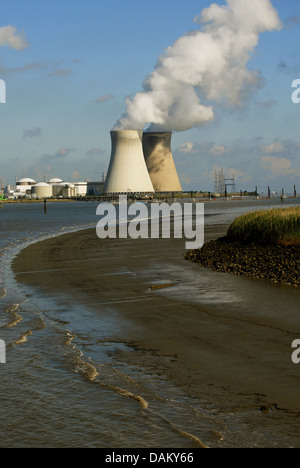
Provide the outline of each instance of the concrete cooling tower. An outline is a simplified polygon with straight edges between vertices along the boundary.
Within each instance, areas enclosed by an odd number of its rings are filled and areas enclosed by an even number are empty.
[[[146,163],[151,180],[155,191],[158,192],[182,192],[182,188],[179,179],[171,150],[171,140],[172,132],[145,132],[143,135],[143,150]]]
[[[122,130],[120,131],[111,131],[111,135],[112,147],[110,163],[104,188],[104,193],[127,193],[131,192],[138,193],[154,193],[153,187],[146,165],[143,153],[142,140],[142,136],[143,132],[134,130],[126,131]]]

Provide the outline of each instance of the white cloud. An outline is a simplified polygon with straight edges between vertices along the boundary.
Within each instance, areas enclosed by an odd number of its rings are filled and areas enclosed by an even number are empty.
[[[78,180],[80,178],[80,174],[79,171],[76,170],[72,172],[71,175],[71,179],[74,180]]]
[[[193,175],[185,174],[187,173],[182,173],[181,175],[180,173],[180,178],[183,183],[187,185],[191,185],[192,183],[196,188],[197,186],[197,182],[199,185],[199,182],[197,176]]]
[[[42,134],[42,128],[38,127],[30,129],[28,129],[24,130],[23,137],[24,138],[31,138],[39,136],[43,135]]]
[[[62,148],[58,150],[55,156],[60,157],[65,157],[70,153],[76,150],[72,149],[66,148]]]
[[[113,99],[114,97],[114,95],[110,94],[107,95],[98,97],[98,98],[94,100],[95,103],[100,104],[109,100]]]
[[[228,173],[232,175],[234,177],[235,181],[239,183],[243,182],[243,183],[247,182],[252,179],[251,178],[250,174],[247,173],[243,171],[233,168],[229,168],[228,171]]]
[[[277,101],[271,99],[267,101],[260,101],[255,103],[258,108],[265,110],[267,110],[271,108],[277,104]]]
[[[23,50],[24,48],[28,47],[28,43],[26,39],[23,35],[23,34],[18,32],[17,29],[10,25],[6,26],[0,27],[0,46],[6,46],[19,51],[19,50]]]
[[[263,156],[261,159],[260,163],[263,168],[264,169],[271,172],[276,175],[288,175],[292,173],[294,171],[291,169],[292,163],[290,160],[273,156]]]
[[[224,145],[219,145],[221,146],[214,145],[209,151],[209,153],[216,157],[221,156],[226,152]]]
[[[261,148],[261,152],[265,154],[271,154],[282,153],[285,149],[285,148],[282,142],[278,141],[275,142],[269,145],[262,146]]]
[[[70,153],[75,151],[75,149],[65,148],[59,148],[56,153],[52,155],[46,154],[45,153],[42,157],[42,160],[47,161],[55,158],[62,159],[67,157]]]
[[[0,69],[1,75],[7,75],[21,72],[23,73],[24,72],[37,71],[46,67],[48,62],[42,61],[38,62],[31,62],[19,67],[10,68],[6,68],[0,65]]]
[[[182,153],[193,153],[195,150],[195,144],[192,142],[187,142],[178,147],[177,151],[181,152]]]
[[[46,74],[46,76],[51,77],[63,77],[73,72],[72,71],[71,69],[57,69],[52,72],[48,74]]]
[[[225,153],[228,152],[228,148],[227,150],[224,145],[217,145],[211,142],[203,142],[199,144],[194,142],[187,142],[180,145],[177,149],[177,151],[184,154],[192,154],[211,155],[215,157],[217,157],[221,156]]]
[[[91,149],[87,151],[86,150],[86,155],[91,156],[95,156],[102,155],[106,152],[105,151],[99,148],[93,148]]]
[[[212,171],[210,172],[209,177],[214,180],[216,171],[218,171],[222,170],[227,177],[230,178],[234,178],[236,184],[243,183],[245,183],[251,180],[251,175],[245,172],[235,168],[231,167],[225,167],[221,168],[215,165]]]
[[[300,177],[300,168],[292,168],[292,161],[288,159],[284,158],[280,158],[275,156],[262,156],[260,163],[264,170],[268,171],[276,176],[288,176],[292,178],[296,177]]]

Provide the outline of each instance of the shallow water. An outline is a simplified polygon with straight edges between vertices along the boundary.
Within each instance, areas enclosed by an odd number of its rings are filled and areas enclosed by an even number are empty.
[[[0,294],[0,339],[5,341],[7,348],[7,363],[0,365],[1,390],[0,395],[1,447],[103,447],[107,448],[136,447],[154,447],[249,446],[295,446],[295,432],[299,427],[290,426],[288,419],[279,436],[263,426],[261,431],[253,430],[246,425],[248,412],[250,421],[254,410],[245,408],[241,415],[219,414],[205,393],[200,399],[189,396],[166,379],[163,360],[154,355],[143,364],[143,350],[138,351],[141,357],[139,365],[131,363],[128,354],[137,352],[127,344],[117,339],[129,326],[138,329],[139,324],[122,315],[115,306],[113,296],[103,297],[101,303],[85,305],[72,301],[62,293],[58,298],[18,283],[10,267],[13,257],[23,248],[33,242],[70,231],[96,226],[96,203],[66,203],[48,204],[47,216],[43,212],[42,204],[18,204],[4,205],[0,212],[2,235],[0,242],[1,253]],[[256,282],[249,283],[249,279],[233,277],[209,271],[199,275],[197,282],[191,272],[196,266],[191,264],[186,268],[178,270],[171,264],[158,272],[154,258],[151,270],[138,273],[162,282],[177,282],[178,286],[171,292],[179,300],[192,299],[193,303],[218,311],[221,317],[225,304],[234,316],[255,297],[254,311],[264,306],[266,314],[278,317],[278,328],[282,327],[281,300],[288,313],[287,331],[300,329],[296,306],[299,301],[298,291]],[[206,203],[206,223],[211,226],[228,223],[241,213],[253,208],[245,202],[220,202]],[[163,290],[157,294],[168,295],[171,291]],[[273,201],[265,203],[274,207],[278,202]],[[126,301],[137,301],[138,297],[130,297]],[[265,206],[261,200],[259,207]],[[277,415],[273,415],[275,425]]]

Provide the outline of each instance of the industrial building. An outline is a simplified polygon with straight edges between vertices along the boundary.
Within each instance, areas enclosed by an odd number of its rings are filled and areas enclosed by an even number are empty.
[[[111,139],[111,154],[107,176],[105,181],[104,173],[102,182],[77,182],[71,183],[56,177],[38,183],[33,179],[27,177],[16,181],[16,187],[6,186],[5,193],[7,198],[32,198],[36,199],[47,198],[67,198],[108,195],[121,194],[146,194],[175,192],[182,192],[182,189],[171,150],[172,132],[145,132],[138,130],[114,130],[110,131]]]
[[[56,198],[71,198],[76,196],[76,192],[74,184],[69,183],[65,182],[60,182],[62,183],[53,184],[52,187],[52,196]]]
[[[143,132],[135,130],[118,130],[116,131],[111,131],[111,140],[112,146],[110,162],[107,176],[104,187],[105,194],[124,193],[153,193],[154,189],[148,172],[143,152],[142,141]]]
[[[155,192],[182,192],[182,188],[179,179],[171,150],[171,142],[172,132],[144,132],[143,137],[143,151],[147,167]]]
[[[100,181],[96,182],[87,182],[86,194],[89,196],[98,196],[103,194],[104,190],[104,181],[100,182]]]
[[[75,182],[74,184],[76,195],[77,196],[86,196],[87,194],[88,183],[86,182]]]
[[[83,196],[87,196],[87,182],[77,182],[73,183],[65,182],[59,178],[53,178],[46,182],[41,182],[37,183],[35,180],[28,178],[17,180],[17,181],[15,186],[7,186],[4,191],[6,198],[16,199],[17,198],[30,198],[34,199],[47,198],[69,198]]]
[[[7,185],[4,190],[4,191],[6,198],[16,198],[20,197],[31,196],[32,187],[37,183],[34,179],[28,178],[23,178],[19,180],[17,178],[16,180],[16,184],[15,186]]]
[[[117,130],[111,132],[111,155],[108,172],[104,188],[105,194],[130,193],[145,193],[150,194],[156,192],[183,192],[175,165],[171,149],[172,132],[145,132],[134,130]]]
[[[30,178],[23,178],[19,180],[17,180],[16,185],[16,192],[22,194],[29,194],[31,191],[32,186],[34,186],[37,182],[34,180]]]

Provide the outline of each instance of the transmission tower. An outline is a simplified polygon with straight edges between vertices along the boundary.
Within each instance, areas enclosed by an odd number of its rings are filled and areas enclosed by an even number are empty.
[[[219,193],[221,194],[225,193],[225,181],[224,170],[222,169],[216,169],[215,172],[215,193]]]
[[[225,187],[227,193],[227,187],[231,187],[231,193],[235,193],[236,191],[235,175],[233,173],[233,177],[228,179],[224,179],[225,181]]]

